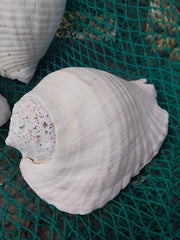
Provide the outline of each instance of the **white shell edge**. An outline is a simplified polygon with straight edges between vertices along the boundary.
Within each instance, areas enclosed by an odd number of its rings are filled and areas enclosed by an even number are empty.
[[[6,123],[9,118],[11,114],[10,108],[8,104],[6,99],[1,95],[0,96],[0,126],[1,126]]]

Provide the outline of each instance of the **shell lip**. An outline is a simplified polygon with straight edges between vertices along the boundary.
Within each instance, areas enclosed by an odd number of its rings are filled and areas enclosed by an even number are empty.
[[[38,164],[47,163],[42,161],[43,162],[36,162],[33,158],[26,156],[22,158],[27,159],[28,159],[32,161],[34,165],[35,164]]]

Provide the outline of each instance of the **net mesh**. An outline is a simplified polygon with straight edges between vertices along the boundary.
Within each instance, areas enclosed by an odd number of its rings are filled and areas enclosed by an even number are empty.
[[[147,78],[148,83],[153,83],[157,90],[159,105],[167,110],[170,116],[168,135],[160,150],[151,163],[142,169],[139,175],[133,178],[128,186],[113,200],[100,209],[94,211],[90,214],[84,216],[67,214],[58,210],[53,206],[40,199],[29,187],[23,179],[19,169],[20,153],[16,150],[5,145],[5,139],[8,133],[9,122],[0,128],[0,239],[89,239],[180,239],[180,148],[180,45],[180,0],[69,0],[67,4],[63,20],[47,53],[40,62],[35,75],[29,85],[0,77],[0,92],[8,99],[11,109],[16,101],[23,95],[30,90],[45,76],[51,72],[65,67],[74,66],[93,67],[110,72],[128,80],[132,80],[140,78]]]

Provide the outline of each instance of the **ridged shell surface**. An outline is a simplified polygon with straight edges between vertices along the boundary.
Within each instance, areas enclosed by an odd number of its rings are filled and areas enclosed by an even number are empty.
[[[6,124],[6,122],[9,118],[11,114],[9,105],[8,104],[6,99],[1,95],[0,96],[0,126],[2,126],[5,122]]]
[[[1,12],[0,17],[0,75],[9,78],[13,79],[17,79],[25,83],[29,83],[36,69],[38,63],[42,57],[43,57],[55,35],[55,33],[61,21],[65,8],[66,0],[51,0],[53,1],[45,0],[0,0],[0,8]]]
[[[100,70],[85,68],[67,68],[50,74],[46,77],[31,91],[15,104],[12,115],[9,134],[6,143],[20,150],[23,156],[20,165],[22,175],[30,186],[41,198],[54,205],[60,210],[75,214],[86,214],[102,206],[117,195],[121,189],[125,188],[132,177],[136,175],[144,165],[151,161],[158,151],[167,133],[168,123],[168,113],[157,105],[155,86],[147,84],[145,79],[128,82],[116,76]]]

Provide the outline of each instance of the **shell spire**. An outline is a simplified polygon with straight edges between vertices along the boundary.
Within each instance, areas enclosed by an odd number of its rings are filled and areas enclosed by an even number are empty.
[[[20,164],[20,168],[24,178],[30,186],[41,198],[54,205],[60,210],[75,214],[86,214],[101,207],[116,196],[120,190],[126,187],[132,177],[136,175],[142,167],[149,163],[157,153],[167,133],[168,123],[168,113],[157,105],[155,88],[144,80],[129,82],[109,73],[99,70],[88,68],[71,68],[63,69],[50,74],[43,79],[33,90],[28,93],[15,105],[11,119],[10,130],[6,143],[17,148],[22,152],[23,158]],[[38,119],[38,129],[33,130],[37,123],[34,119],[36,115]],[[32,107],[28,110],[27,103],[33,101]],[[34,142],[38,134],[40,137],[38,144]],[[46,135],[45,130],[48,126],[52,127]],[[23,136],[30,141],[27,145]],[[23,116],[29,116],[22,122]],[[25,133],[21,134],[22,125]],[[46,127],[43,127],[44,121]]]

